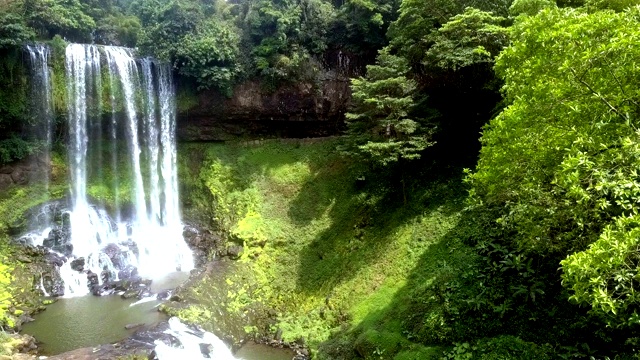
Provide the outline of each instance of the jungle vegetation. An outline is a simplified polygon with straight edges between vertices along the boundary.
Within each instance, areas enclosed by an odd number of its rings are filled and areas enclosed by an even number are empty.
[[[637,358],[640,344],[640,214],[640,69],[640,0],[230,0],[0,0],[0,162],[9,162],[37,150],[37,146],[18,137],[27,119],[28,100],[21,46],[30,41],[89,42],[137,47],[140,53],[172,62],[177,75],[200,91],[213,89],[231,97],[234,85],[255,78],[270,90],[291,82],[316,81],[322,69],[335,69],[337,52],[353,58],[352,107],[345,117],[345,136],[329,150],[312,148],[311,155],[275,147],[271,160],[247,150],[207,150],[206,167],[190,175],[202,182],[191,187],[207,194],[197,201],[212,201],[222,228],[237,238],[260,242],[256,235],[292,233],[299,223],[316,226],[304,213],[281,213],[255,205],[259,194],[284,192],[280,198],[263,201],[281,210],[279,201],[293,202],[307,183],[320,197],[303,200],[304,210],[339,199],[334,215],[358,217],[322,239],[332,239],[357,253],[365,241],[396,241],[384,227],[391,224],[408,232],[396,239],[411,249],[426,249],[414,244],[431,236],[440,240],[431,258],[407,257],[400,286],[383,283],[361,298],[376,301],[385,297],[386,310],[373,309],[343,299],[359,321],[354,321],[333,307],[303,323],[284,315],[281,324],[292,337],[311,334],[316,356],[328,359],[425,359],[430,357],[452,359]],[[313,266],[302,285],[255,280],[271,293],[322,288],[321,280],[335,276]],[[301,171],[300,180],[284,173],[260,172],[260,161],[271,162],[289,151],[293,154],[291,175]],[[320,306],[319,292],[295,293],[301,306]],[[311,176],[314,165],[340,174]],[[251,170],[255,177],[246,179],[234,172],[240,166]],[[352,194],[343,192],[357,181],[366,183]],[[278,261],[277,252],[259,259]],[[280,217],[266,224],[267,213]],[[452,263],[432,263],[444,257]]]

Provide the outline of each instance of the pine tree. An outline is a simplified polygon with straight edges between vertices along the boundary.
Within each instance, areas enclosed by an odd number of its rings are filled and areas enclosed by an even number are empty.
[[[352,87],[353,105],[351,112],[346,114],[347,124],[347,139],[345,145],[340,148],[346,154],[360,157],[379,165],[387,165],[403,159],[408,160],[420,158],[420,152],[434,143],[430,140],[433,129],[424,126],[424,120],[413,119],[409,116],[414,105],[413,96],[416,90],[416,82],[406,77],[409,70],[408,62],[403,57],[392,55],[386,47],[380,51],[376,60],[376,64],[367,66],[367,76],[353,79],[350,87]]]

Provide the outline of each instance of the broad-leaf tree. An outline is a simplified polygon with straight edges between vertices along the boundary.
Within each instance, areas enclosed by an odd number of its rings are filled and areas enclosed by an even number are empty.
[[[193,78],[197,81],[199,89],[216,88],[230,96],[231,88],[236,77],[240,71],[238,58],[239,54],[239,36],[236,30],[231,25],[217,20],[204,25],[202,30],[197,33],[189,34],[184,37],[176,53],[176,64],[181,74]]]
[[[477,169],[469,178],[475,205],[500,209],[502,216],[495,221],[510,233],[511,246],[520,250],[539,253],[559,259],[573,253],[563,263],[565,285],[572,289],[574,301],[593,306],[593,311],[608,318],[614,327],[639,323],[636,275],[640,261],[637,248],[640,244],[638,210],[640,206],[640,146],[639,118],[640,110],[639,70],[634,61],[640,57],[640,8],[621,13],[603,11],[591,13],[574,9],[545,9],[535,16],[519,17],[511,31],[512,43],[497,59],[496,69],[505,82],[503,90],[508,106],[485,129],[482,139],[483,146]]]
[[[328,28],[333,16],[333,9],[331,5],[321,0],[248,0],[240,5],[239,15],[237,20],[239,28],[243,29],[243,44],[246,56],[251,59],[245,66],[251,75],[259,75],[273,84],[284,81],[300,80],[306,77],[305,73],[309,71],[313,73],[313,66],[310,60],[312,55],[320,55],[326,48],[326,38]]]
[[[24,8],[29,25],[35,29],[40,36],[50,38],[57,34],[72,40],[79,41],[89,41],[91,37],[91,33],[95,26],[95,21],[88,15],[84,13],[82,4],[77,0],[25,0],[24,4]]]
[[[32,29],[27,26],[26,20],[22,15],[23,11],[23,3],[20,1],[7,1],[5,2],[0,2],[0,49],[5,48],[19,46],[25,42],[33,38],[35,34]]]
[[[454,16],[445,24],[428,37],[432,45],[425,53],[422,61],[424,66],[432,69],[451,70],[455,71],[462,68],[483,63],[492,64],[494,59],[507,44],[508,38],[506,28],[500,25],[506,20],[502,17],[495,16],[491,13],[472,8],[468,8],[462,13]]]

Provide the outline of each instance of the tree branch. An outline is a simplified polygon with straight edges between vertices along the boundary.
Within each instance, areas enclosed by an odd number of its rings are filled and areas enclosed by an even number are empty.
[[[627,122],[629,122],[629,118],[623,114],[608,101],[597,91],[590,85],[580,77],[578,77],[576,71],[572,68],[569,69],[573,74],[576,80],[583,85],[594,95],[604,103],[612,111],[620,117]]]

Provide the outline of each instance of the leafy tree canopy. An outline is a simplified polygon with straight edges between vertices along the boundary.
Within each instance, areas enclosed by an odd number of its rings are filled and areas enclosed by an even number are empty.
[[[336,44],[364,57],[374,57],[378,49],[384,47],[388,42],[386,35],[387,30],[392,21],[396,19],[397,15],[397,11],[400,1],[396,0],[347,0],[340,8],[336,20],[332,26],[331,40]]]
[[[509,14],[514,17],[523,14],[531,16],[535,15],[543,9],[548,8],[553,8],[557,6],[555,1],[549,0],[515,0],[509,9]]]
[[[327,31],[334,15],[331,5],[321,0],[280,0],[276,1],[260,0],[249,0],[241,4],[241,8],[238,18],[238,26],[243,32],[243,47],[247,55],[251,60],[246,66],[250,75],[258,74],[275,82],[304,78],[304,72],[308,70],[311,64],[309,60],[312,55],[320,55],[327,47]]]
[[[637,323],[637,301],[632,283],[639,263],[636,251],[640,186],[637,173],[640,163],[638,122],[640,93],[636,84],[640,74],[633,60],[640,55],[640,10],[635,8],[625,13],[601,12],[590,13],[579,9],[546,9],[532,17],[520,17],[511,30],[512,45],[497,58],[496,69],[505,82],[503,90],[509,106],[489,124],[482,137],[483,146],[477,169],[469,178],[475,205],[500,208],[503,215],[496,222],[513,234],[511,238],[517,248],[560,257],[575,253],[563,262],[565,285],[572,289],[577,302],[591,304],[596,312],[614,318],[611,325]]]
[[[181,74],[195,78],[200,88],[216,87],[226,93],[230,94],[232,84],[240,71],[238,58],[239,54],[239,38],[236,30],[229,25],[221,22],[214,22],[204,25],[202,30],[197,33],[187,35],[182,39],[181,44],[176,53],[176,64]]]
[[[483,0],[462,0],[458,1],[440,0],[406,0],[401,2],[398,18],[390,27],[388,35],[394,48],[398,49],[409,60],[412,65],[421,63],[425,52],[432,46],[433,41],[431,34],[450,20],[453,16],[463,13],[467,7],[471,7],[493,13],[498,16],[506,15],[511,4],[510,0],[491,1]]]
[[[83,7],[79,0],[25,0],[24,5],[29,25],[35,29],[39,35],[47,38],[51,38],[56,34],[78,41],[89,41],[91,38],[91,33],[96,25],[94,19],[92,18],[83,11]]]
[[[23,13],[23,3],[20,1],[5,1],[0,3],[0,49],[5,48],[18,46],[27,41],[32,39],[35,35],[32,29],[28,27],[24,18],[21,14]]]
[[[160,59],[169,60],[173,60],[183,38],[189,34],[196,32],[198,26],[204,19],[201,8],[192,3],[173,0],[163,0],[162,2],[153,0],[150,4],[144,1],[138,6],[132,3],[132,7],[138,11],[137,15],[142,19],[143,28],[138,37],[138,45],[143,53],[152,54]]]
[[[507,29],[500,25],[506,19],[474,8],[468,8],[461,14],[455,15],[446,23],[430,36],[430,41],[433,45],[426,51],[422,64],[427,67],[456,70],[479,63],[492,63],[494,58],[507,44]]]

